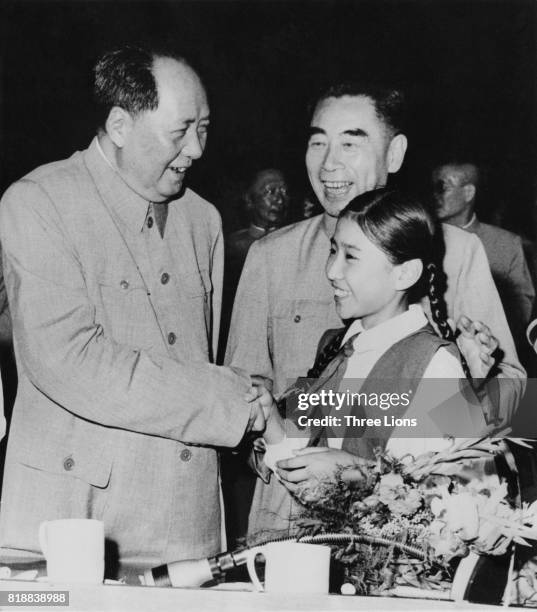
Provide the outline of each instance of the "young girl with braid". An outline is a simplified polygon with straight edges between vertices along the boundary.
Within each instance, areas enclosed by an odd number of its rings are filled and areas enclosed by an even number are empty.
[[[351,201],[339,217],[326,267],[338,314],[348,325],[340,330],[330,330],[322,336],[316,362],[307,377],[328,379],[344,345],[347,356],[343,376],[348,383],[360,381],[359,393],[404,393],[410,391],[410,406],[396,410],[398,416],[416,415],[423,420],[439,406],[459,392],[459,381],[469,374],[454,341],[453,331],[447,323],[442,284],[443,275],[435,247],[435,225],[430,215],[421,203],[396,191],[379,189],[361,195]],[[313,488],[318,479],[333,477],[340,466],[357,466],[375,458],[375,450],[379,445],[394,455],[417,454],[447,446],[440,429],[438,437],[422,438],[398,437],[381,426],[378,438],[370,433],[357,438],[355,429],[345,434],[345,427],[331,430],[341,437],[331,437],[327,430],[311,433],[308,447],[298,451],[293,449],[306,446],[307,440],[284,436],[285,425],[274,409],[264,436],[267,446],[266,461],[258,464],[258,471],[266,482],[258,481],[251,511],[248,532],[252,535],[289,529],[298,508],[289,494],[305,487]],[[479,405],[471,407],[461,396],[448,407],[456,406],[456,413],[440,419],[440,423],[450,423],[450,417],[468,423],[468,436],[486,427]],[[439,392],[420,399],[421,380],[428,379],[448,379],[448,393]],[[432,318],[441,335],[429,323],[419,301],[428,294]],[[266,464],[273,469],[277,477],[268,482]]]

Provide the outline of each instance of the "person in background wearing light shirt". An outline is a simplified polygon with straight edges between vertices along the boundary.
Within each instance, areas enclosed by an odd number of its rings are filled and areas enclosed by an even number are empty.
[[[523,354],[526,347],[525,338],[525,331],[531,315],[535,296],[535,291],[525,257],[520,236],[496,226],[481,222],[476,215],[475,207],[480,185],[479,169],[475,164],[454,161],[437,166],[434,170],[432,176],[437,215],[444,222],[458,227],[477,235],[483,244],[490,266],[519,354]]]

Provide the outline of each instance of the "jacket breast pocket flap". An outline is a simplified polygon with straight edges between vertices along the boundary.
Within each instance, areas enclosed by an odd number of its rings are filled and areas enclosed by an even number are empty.
[[[97,308],[97,320],[105,326],[105,330],[117,341],[129,344],[137,339],[140,346],[146,346],[148,341],[142,324],[147,321],[153,321],[154,315],[150,300],[148,289],[139,277],[130,278],[118,276],[114,279],[99,279],[100,303]]]
[[[140,292],[147,296],[148,291],[146,286],[141,278],[136,274],[123,275],[119,274],[111,278],[105,277],[99,278],[98,283],[102,291],[105,291],[113,295],[120,296],[122,295],[127,296]]]
[[[274,309],[274,317],[278,319],[287,319],[297,323],[302,320],[315,319],[326,320],[327,301],[306,299],[297,299],[295,300],[288,300],[280,302]]]

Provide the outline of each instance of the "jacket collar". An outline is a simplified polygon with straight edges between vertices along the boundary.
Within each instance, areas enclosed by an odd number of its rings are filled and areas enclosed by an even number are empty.
[[[99,144],[97,136],[95,137],[84,155],[86,165],[93,178],[101,196],[123,225],[133,233],[139,233],[144,227],[151,203],[140,196],[127,185],[111,161],[107,159]]]
[[[475,213],[476,212],[474,212],[469,222],[462,226],[461,225],[461,229],[463,229],[467,231],[475,231],[479,225],[479,222]]]

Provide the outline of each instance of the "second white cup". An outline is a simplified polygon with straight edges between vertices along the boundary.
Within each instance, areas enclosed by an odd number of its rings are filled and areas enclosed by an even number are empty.
[[[314,594],[328,593],[329,585],[330,555],[330,548],[324,545],[290,542],[273,542],[251,549],[247,561],[247,566],[250,577],[258,591],[286,593],[305,593]],[[255,569],[255,560],[258,554],[263,554],[266,560],[264,588],[260,582]]]

